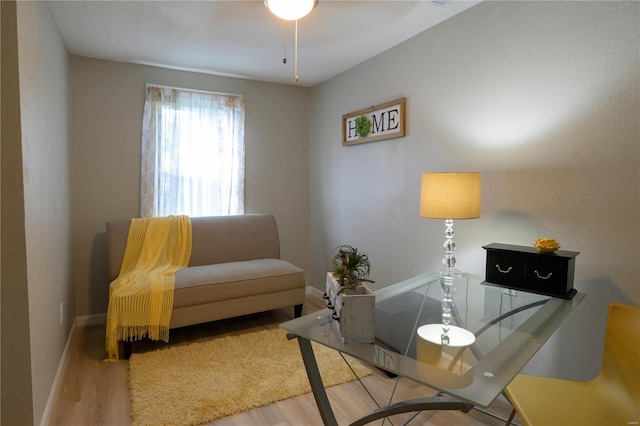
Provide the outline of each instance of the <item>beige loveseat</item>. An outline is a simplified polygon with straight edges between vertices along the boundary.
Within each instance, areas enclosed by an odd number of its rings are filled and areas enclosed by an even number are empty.
[[[305,282],[303,270],[280,258],[279,234],[274,216],[269,214],[251,214],[234,216],[192,217],[192,252],[188,267],[179,270],[175,276],[174,304],[170,324],[170,329],[290,306],[294,307],[295,317],[300,316],[305,298]],[[107,222],[107,230],[110,282],[118,276],[124,255],[130,221]],[[125,358],[130,354],[130,345],[125,345]]]

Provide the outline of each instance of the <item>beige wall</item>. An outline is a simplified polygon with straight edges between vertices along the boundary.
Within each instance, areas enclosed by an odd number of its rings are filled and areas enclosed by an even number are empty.
[[[3,296],[2,300],[9,309],[4,310],[3,339],[12,343],[3,347],[3,362],[6,351],[11,353],[11,361],[3,364],[3,387],[8,387],[3,394],[2,421],[11,424],[39,423],[45,410],[74,316],[71,271],[70,193],[69,189],[67,76],[68,56],[47,4],[42,2],[18,2],[17,7],[17,28],[19,79],[19,112],[17,124],[22,130],[18,141],[11,139],[12,146],[2,158],[10,163],[10,179],[5,180],[5,167],[3,171],[2,206],[12,213],[3,218]],[[15,57],[7,63],[3,62],[3,79],[6,66],[16,66]],[[60,303],[68,313],[60,321]],[[17,79],[5,87],[17,89]],[[15,273],[5,275],[5,269]],[[5,151],[5,141],[3,137],[3,155]]]
[[[1,351],[2,374],[1,381],[2,410],[0,424],[33,424],[33,413],[30,353],[26,250],[24,216],[24,193],[22,185],[22,163],[18,50],[18,36],[16,2],[2,1],[0,5],[1,29],[1,59],[2,63],[1,82],[2,87],[1,96],[1,154],[2,158],[1,175],[1,187],[2,208],[1,212],[2,300],[2,333],[4,344]]]
[[[579,251],[576,268],[576,288],[588,294],[584,302],[530,363],[527,372],[585,379],[595,374],[599,367],[606,310],[611,300],[640,306],[639,242],[640,238],[639,125],[639,2],[520,2],[486,1],[312,89],[310,111],[311,283],[320,289],[334,247],[352,243],[369,254],[376,287],[384,286],[437,268],[443,253],[444,223],[419,217],[419,185],[422,171],[481,171],[483,182],[482,218],[455,223],[458,265],[463,270],[484,276],[485,255],[482,245],[499,242],[530,246],[537,237],[555,237],[565,249]],[[408,134],[405,138],[346,147],[341,147],[340,115],[406,95]]]
[[[309,270],[308,125],[308,99],[309,89],[305,88],[106,61],[72,56],[71,65],[72,109],[72,216],[76,315],[106,313],[108,294],[107,261],[105,226],[106,221],[132,218],[139,215],[140,137],[145,84],[149,83],[245,95],[246,105],[245,135],[246,155],[245,186],[245,213],[274,213],[279,227],[282,257],[304,269]]]
[[[27,248],[27,269],[29,286],[29,306],[34,420],[39,422],[48,400],[51,389],[75,314],[72,286],[69,165],[68,54],[46,2],[18,2],[18,14],[20,81],[24,176],[25,225]]]

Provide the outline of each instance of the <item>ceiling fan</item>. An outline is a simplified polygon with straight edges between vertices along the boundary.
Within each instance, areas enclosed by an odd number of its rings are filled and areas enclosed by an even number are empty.
[[[295,84],[298,80],[297,70],[298,34],[298,20],[310,13],[318,4],[319,0],[265,0],[264,2],[266,6],[273,14],[282,19],[295,21],[295,34],[294,57],[294,73],[293,80]],[[283,57],[283,64],[287,62],[285,48],[285,53]]]

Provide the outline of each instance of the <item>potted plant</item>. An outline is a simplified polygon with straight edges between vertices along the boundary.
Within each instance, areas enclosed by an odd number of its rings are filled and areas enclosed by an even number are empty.
[[[375,338],[375,296],[365,284],[375,282],[368,278],[371,267],[368,255],[349,245],[344,245],[337,248],[331,263],[332,271],[327,274],[325,297],[329,308],[333,310],[334,323],[340,332],[344,342],[348,344],[355,343],[372,343]]]
[[[355,291],[357,286],[363,282],[375,283],[368,279],[371,267],[368,255],[349,245],[344,245],[337,248],[337,252],[332,259],[333,274],[341,287],[338,295],[348,290]]]

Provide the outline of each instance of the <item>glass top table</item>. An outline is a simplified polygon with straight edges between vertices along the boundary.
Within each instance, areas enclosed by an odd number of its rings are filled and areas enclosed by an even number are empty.
[[[423,324],[441,324],[442,303],[442,290],[436,273],[427,273],[375,291],[375,317],[376,341],[371,344],[344,344],[330,310],[326,309],[280,324],[290,335],[298,340],[313,392],[325,424],[336,424],[318,372],[310,340],[367,362],[385,371],[406,377],[442,392],[441,398],[428,398],[382,408],[352,424],[365,424],[373,420],[397,413],[430,409],[458,409],[466,412],[476,405],[488,407],[585,297],[580,291],[569,300],[487,285],[480,276],[465,274],[455,286],[453,316],[451,324],[470,331],[475,335],[475,342],[468,346],[457,347],[435,344],[419,336],[418,330]]]

